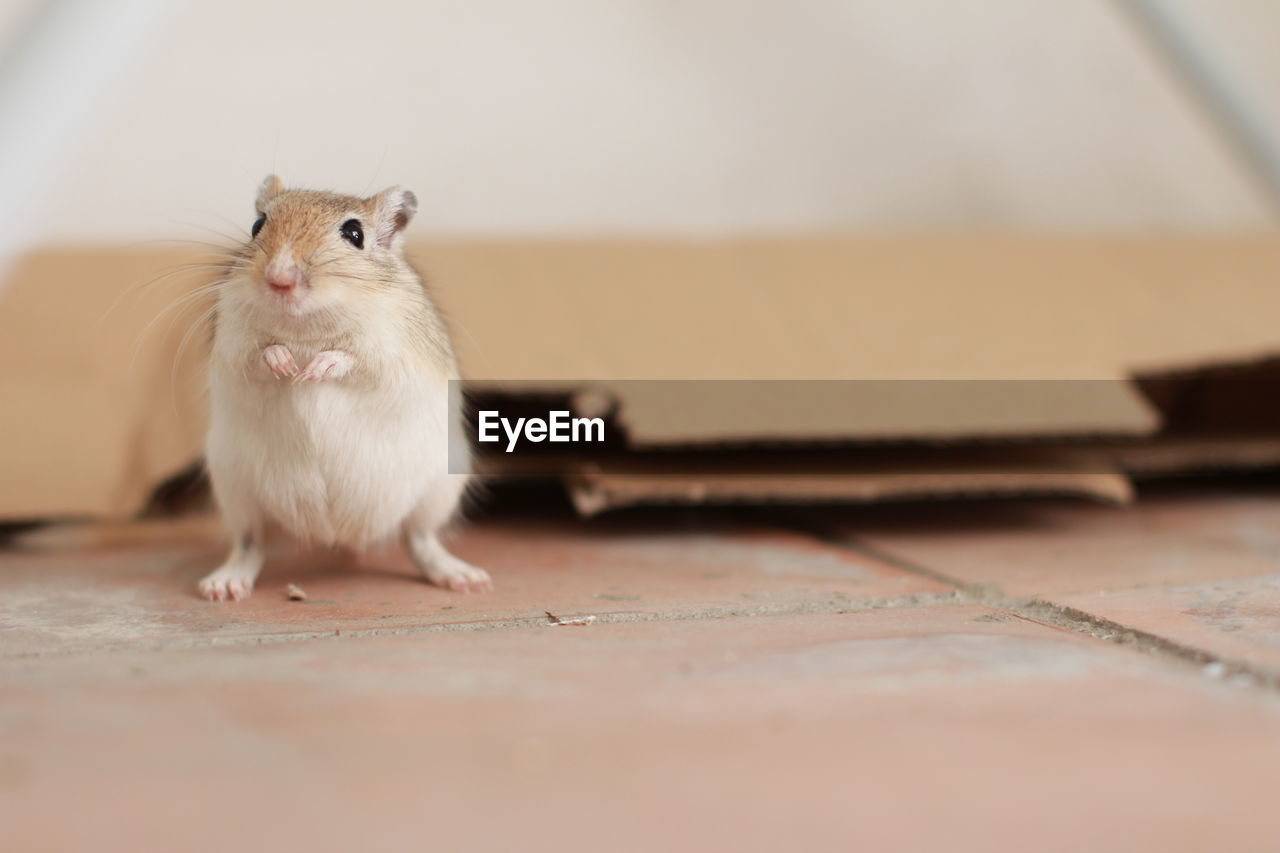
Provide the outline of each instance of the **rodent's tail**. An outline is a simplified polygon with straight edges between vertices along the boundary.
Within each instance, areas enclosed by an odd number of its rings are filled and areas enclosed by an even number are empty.
[[[209,514],[172,518],[117,522],[68,522],[48,524],[10,535],[7,545],[18,550],[38,552],[123,548],[144,545],[167,544],[214,538],[221,534],[221,525],[217,516]]]

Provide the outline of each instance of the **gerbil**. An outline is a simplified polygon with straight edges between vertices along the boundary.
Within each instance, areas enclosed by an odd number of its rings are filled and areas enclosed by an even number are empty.
[[[368,199],[286,188],[272,175],[260,185],[251,237],[230,259],[226,278],[218,287],[210,370],[211,418],[206,451],[214,495],[234,543],[224,564],[199,582],[200,592],[211,601],[247,598],[264,561],[263,535],[271,523],[303,541],[360,550],[399,536],[429,582],[460,592],[491,590],[489,574],[448,553],[439,539],[439,530],[453,518],[469,479],[469,463],[469,452],[449,396],[458,372],[449,334],[424,284],[403,255],[403,231],[417,210],[413,193],[394,187]]]

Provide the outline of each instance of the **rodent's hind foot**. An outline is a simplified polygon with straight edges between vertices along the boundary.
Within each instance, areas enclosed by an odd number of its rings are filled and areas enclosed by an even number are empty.
[[[204,598],[211,601],[240,601],[248,598],[253,589],[255,578],[246,575],[240,567],[224,566],[205,577],[198,584],[199,590]]]
[[[447,555],[449,559],[443,564],[422,570],[428,582],[455,592],[467,594],[493,592],[492,580],[486,571],[470,564],[452,555]]]
[[[429,583],[452,591],[466,594],[491,592],[494,584],[486,571],[470,564],[448,552],[440,542],[436,534],[410,534],[405,538],[410,555],[421,570]]]
[[[249,597],[264,561],[263,553],[254,538],[246,534],[237,538],[227,559],[223,565],[199,581],[198,588],[203,597],[211,601],[240,601]]]

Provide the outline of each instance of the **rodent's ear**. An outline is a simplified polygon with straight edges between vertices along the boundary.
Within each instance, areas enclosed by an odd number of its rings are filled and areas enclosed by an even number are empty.
[[[405,229],[417,211],[417,198],[411,191],[397,186],[384,191],[373,198],[375,210],[375,225],[376,241],[380,247],[389,249],[398,244]]]
[[[267,176],[260,185],[256,201],[256,208],[259,213],[263,212],[267,203],[273,198],[284,190],[284,185],[280,178],[273,174]]]

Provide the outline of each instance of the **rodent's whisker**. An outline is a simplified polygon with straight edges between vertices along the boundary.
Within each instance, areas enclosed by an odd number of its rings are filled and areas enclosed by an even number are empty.
[[[171,333],[175,322],[190,305],[202,297],[211,297],[216,305],[216,295],[228,282],[225,280],[204,285],[177,297],[156,314],[139,333],[135,340],[130,362],[131,370],[147,336],[161,320],[168,316],[172,315],[165,332],[165,338]]]
[[[228,236],[238,244],[242,244],[248,241],[250,235],[248,229],[240,222],[233,220],[228,217],[219,214],[215,214],[217,218],[226,224],[232,230],[232,235],[227,235],[214,229],[204,226],[195,225],[194,227],[202,227],[211,232],[219,234],[223,236]]]
[[[153,246],[157,245],[184,248],[193,248],[212,249],[219,253],[225,252],[245,241],[234,237],[228,237],[222,242],[218,242],[189,238],[155,238],[143,241],[143,245]],[[222,237],[219,233],[217,236]]]
[[[134,342],[134,357],[148,334],[155,326],[159,322],[171,313],[181,308],[190,302],[207,293],[213,293],[217,289],[205,284],[197,288],[178,296],[157,312],[138,334]]]
[[[229,242],[237,244],[244,244],[249,238],[248,230],[242,225],[223,216],[216,216],[231,227],[232,233],[229,234],[225,232],[204,224],[177,219],[176,224],[206,232]]]
[[[325,277],[330,278],[353,281],[360,283],[370,283],[393,284],[398,283],[395,277],[376,275],[356,275],[331,272],[324,272]]]
[[[177,265],[160,273],[148,280],[128,287],[113,300],[98,321],[99,326],[106,321],[120,306],[123,301],[140,293],[185,276],[194,276],[200,272],[217,273],[217,279],[229,278],[232,272],[242,271],[239,267],[220,261],[211,259],[207,261],[195,261]]]
[[[176,379],[179,366],[192,337],[199,329],[204,328],[206,324],[215,314],[218,306],[216,302],[207,308],[189,327],[180,342],[171,368],[170,382],[171,386],[171,398],[176,412],[177,386]]]

